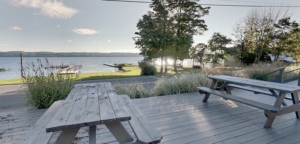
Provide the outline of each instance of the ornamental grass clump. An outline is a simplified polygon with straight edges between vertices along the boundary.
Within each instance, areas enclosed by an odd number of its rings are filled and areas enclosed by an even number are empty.
[[[155,82],[155,86],[151,89],[147,88],[141,83],[120,84],[120,83],[115,84],[114,87],[116,91],[117,94],[125,94],[129,96],[133,99],[138,98],[142,98],[156,96],[170,95],[175,94],[186,93],[195,92],[197,91],[197,87],[202,86],[208,86],[211,82],[211,80],[207,78],[205,74],[199,73],[190,73],[186,74],[183,74],[169,78],[168,77],[164,77]]]
[[[272,63],[263,63],[253,64],[245,68],[245,73],[246,73],[248,78],[262,80],[266,81],[270,81],[271,79],[279,74],[278,71],[271,74],[265,75],[267,76],[261,76],[263,75],[277,70],[283,67],[285,67],[284,63],[280,62],[274,62]]]
[[[131,99],[141,98],[150,97],[154,95],[151,92],[151,90],[147,89],[142,85],[144,84],[139,83],[135,82],[137,83],[123,84],[118,83],[114,85],[114,89],[115,89],[117,94],[124,94],[128,95]]]
[[[23,77],[22,79],[26,89],[27,89],[27,93],[28,99],[27,104],[28,104],[38,109],[48,108],[56,101],[65,99],[70,92],[74,85],[77,79],[79,74],[75,74],[61,75],[57,73],[52,69],[50,68],[46,68],[50,65],[49,64],[48,60],[46,59],[44,64],[40,59],[37,59],[37,63],[33,63],[33,62],[29,64],[23,68]]]
[[[196,92],[197,91],[197,87],[202,86],[209,86],[209,85],[211,82],[211,80],[206,77],[207,76],[202,73],[191,73],[187,74],[183,74],[176,76],[171,77],[173,78],[163,78],[157,81],[153,89],[154,94],[157,96],[168,95],[184,93]]]

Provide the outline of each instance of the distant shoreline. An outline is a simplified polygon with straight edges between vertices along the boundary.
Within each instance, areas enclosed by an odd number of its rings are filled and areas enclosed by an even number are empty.
[[[0,57],[19,57],[21,53],[23,57],[140,57],[142,56],[138,53],[114,53],[116,52],[110,53],[102,53],[88,52],[18,52],[14,51],[12,52],[0,52]]]

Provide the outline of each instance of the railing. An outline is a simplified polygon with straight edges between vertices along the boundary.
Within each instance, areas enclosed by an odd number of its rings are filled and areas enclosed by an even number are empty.
[[[281,68],[279,69],[265,74],[254,78],[255,79],[259,79],[263,77],[274,73],[279,72],[279,74],[275,76],[274,75],[270,81],[280,83],[284,83],[296,80],[298,80],[298,86],[300,86],[300,71],[299,72],[297,77],[294,77],[284,80],[284,75],[288,74],[295,71],[299,70],[300,68],[286,72],[284,72],[285,68],[284,66],[283,68]]]

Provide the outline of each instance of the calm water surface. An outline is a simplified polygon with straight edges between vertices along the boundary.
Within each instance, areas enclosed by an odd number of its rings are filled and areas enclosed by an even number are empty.
[[[98,72],[112,72],[116,70],[115,68],[104,66],[103,63],[111,63],[109,64],[118,63],[131,63],[135,65],[139,64],[137,62],[142,60],[144,58],[142,57],[48,57],[49,63],[52,65],[59,65],[63,64],[66,65],[73,64],[78,65],[82,65],[82,67],[80,70],[81,73]],[[15,78],[19,78],[20,76],[20,58],[18,57],[0,57],[0,68],[10,68],[10,71],[8,71],[0,72],[0,80]],[[24,63],[23,61],[23,65],[28,65],[28,64],[33,62],[37,63],[37,59],[41,59],[44,63],[45,58],[41,57],[23,57]]]

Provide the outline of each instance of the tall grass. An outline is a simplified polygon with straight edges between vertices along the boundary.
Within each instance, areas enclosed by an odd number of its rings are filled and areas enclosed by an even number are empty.
[[[201,73],[192,73],[188,74],[183,74],[169,78],[165,77],[156,81],[155,86],[151,89],[144,88],[146,87],[140,83],[122,84],[115,84],[114,87],[118,95],[119,94],[125,94],[129,96],[134,99],[137,98],[141,98],[154,96],[158,96],[174,94],[185,93],[193,92],[197,91],[197,87],[200,86],[207,86],[210,84],[211,80],[208,79],[205,74]]]
[[[28,93],[27,92],[28,99],[27,103],[32,106],[38,109],[49,108],[55,101],[65,99],[73,87],[78,77],[78,74],[66,75],[60,75],[56,73],[53,69],[46,69],[47,66],[49,66],[49,62],[46,58],[45,62],[43,62],[39,59],[37,59],[37,63],[32,62],[23,68],[23,72],[24,76],[22,79]]]
[[[210,84],[211,80],[207,78],[205,74],[201,73],[191,73],[189,74],[184,74],[172,77],[173,78],[163,78],[157,81],[153,89],[154,94],[157,96],[167,95],[184,93],[188,93],[197,91],[197,87],[202,86],[207,86]]]

